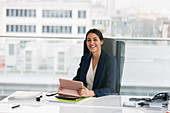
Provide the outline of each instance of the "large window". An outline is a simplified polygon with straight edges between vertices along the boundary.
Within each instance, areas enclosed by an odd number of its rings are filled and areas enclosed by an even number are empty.
[[[170,69],[169,71],[170,61],[170,50],[169,52],[170,46],[170,41],[162,40],[154,40],[150,39],[150,40],[131,39],[129,40],[125,40],[125,51],[124,55],[125,59],[124,60],[124,66],[122,76],[122,81],[121,94],[130,95],[153,95],[159,92],[164,91],[169,91],[170,81],[169,83],[170,76],[169,78]]]
[[[1,79],[0,86],[0,95],[8,95],[18,90],[37,91],[54,91],[58,89],[58,87],[59,83],[58,78],[65,78],[72,79],[74,75],[75,76],[77,68],[78,68],[81,56],[83,55],[83,44],[84,38],[79,37],[78,39],[69,37],[71,38],[60,37],[56,38],[52,37],[43,38],[43,37],[38,38],[34,37],[25,38],[20,37],[16,37],[9,38],[11,37],[1,37],[0,40],[0,75]],[[7,46],[10,49],[6,49]]]

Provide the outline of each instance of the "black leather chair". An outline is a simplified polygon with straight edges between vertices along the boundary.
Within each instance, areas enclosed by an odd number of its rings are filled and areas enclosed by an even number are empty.
[[[125,43],[122,41],[117,41],[112,39],[106,38],[104,38],[104,44],[102,46],[103,49],[108,53],[116,57],[118,65],[118,78],[116,86],[116,92],[114,93],[120,94],[121,85],[122,75],[124,63],[125,49]],[[85,40],[84,43],[84,53],[82,54],[86,54],[90,53],[90,52],[87,47],[86,42]]]

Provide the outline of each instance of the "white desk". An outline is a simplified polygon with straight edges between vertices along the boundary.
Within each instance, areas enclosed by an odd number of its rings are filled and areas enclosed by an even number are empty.
[[[165,108],[161,109],[142,108],[123,107],[123,102],[128,102],[128,100],[129,96],[109,95],[111,96],[97,97],[99,98],[91,97],[86,100],[82,100],[84,101],[75,104],[65,103],[54,102],[50,102],[44,99],[44,100],[40,102],[33,101],[8,101],[8,97],[4,99],[0,102],[0,113],[14,113],[28,113],[32,112],[39,113],[48,113],[46,112],[53,113],[166,113],[167,108],[166,110]],[[20,107],[14,109],[10,108],[15,104],[20,104]]]

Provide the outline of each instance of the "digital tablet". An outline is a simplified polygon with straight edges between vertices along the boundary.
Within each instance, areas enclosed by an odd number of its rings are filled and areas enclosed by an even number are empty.
[[[83,88],[84,86],[83,87],[83,82],[79,81],[70,80],[66,79],[63,79],[59,78],[60,86],[62,89],[63,90],[60,90],[59,89],[58,94],[68,95],[77,97],[81,97],[77,92],[77,90]]]

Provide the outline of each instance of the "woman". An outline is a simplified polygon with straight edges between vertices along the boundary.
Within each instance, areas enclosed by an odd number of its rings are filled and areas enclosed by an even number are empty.
[[[112,94],[115,92],[116,82],[118,77],[117,72],[117,63],[115,57],[112,56],[105,52],[101,47],[101,46],[104,42],[103,36],[101,32],[99,30],[95,29],[91,29],[87,32],[86,37],[86,42],[87,46],[91,53],[86,55],[82,56],[80,66],[78,69],[77,74],[73,79],[74,80],[81,81],[83,82],[85,87],[82,89],[78,90],[78,92],[81,96],[85,97],[92,96],[98,96],[96,97],[103,96]]]

